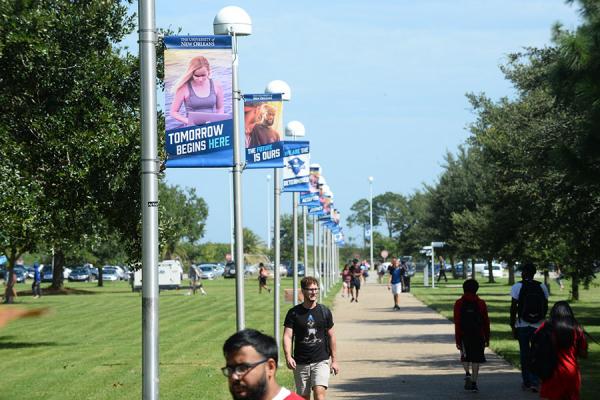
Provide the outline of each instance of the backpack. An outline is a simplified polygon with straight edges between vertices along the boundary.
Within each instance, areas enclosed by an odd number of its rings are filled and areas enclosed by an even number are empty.
[[[469,336],[471,337],[480,335],[483,319],[479,310],[477,301],[467,301],[463,300],[461,311],[460,321],[461,333],[465,336]]]
[[[528,357],[527,362],[529,370],[539,377],[542,381],[550,378],[553,374],[558,362],[555,347],[552,327],[549,323],[545,323],[543,327],[536,331],[531,338],[531,346]]]
[[[536,281],[522,281],[522,286],[520,290],[518,302],[518,314],[520,319],[526,322],[533,323],[539,322],[545,318],[547,311],[548,303],[540,282]]]

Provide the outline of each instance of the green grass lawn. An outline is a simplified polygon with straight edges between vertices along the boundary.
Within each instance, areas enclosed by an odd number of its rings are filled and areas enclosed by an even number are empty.
[[[50,307],[51,313],[44,317],[15,321],[0,331],[0,399],[132,399],[141,397],[141,297],[139,293],[132,293],[125,282],[110,282],[100,289],[93,283],[67,283],[67,287],[86,290],[90,294],[55,295],[34,299],[30,296],[20,296],[17,301],[21,307]],[[225,378],[219,369],[224,365],[222,346],[226,338],[235,332],[235,281],[222,279],[204,282],[208,295],[187,296],[185,290],[160,292],[160,399],[231,399]],[[268,334],[273,334],[273,296],[264,292],[259,297],[256,278],[246,281],[246,327],[258,329]],[[293,390],[293,377],[284,362],[278,373],[278,382]],[[281,301],[281,324],[291,304]],[[290,277],[282,280],[282,290],[293,285]],[[30,285],[19,284],[17,290],[28,290]],[[331,305],[331,294],[323,303]],[[332,293],[340,289],[338,284]]]
[[[478,278],[480,285],[478,295],[486,301],[491,322],[491,340],[490,347],[514,365],[519,366],[519,357],[518,342],[512,338],[511,330],[509,324],[509,316],[511,300],[510,295],[510,287],[507,279],[497,279],[497,283],[492,284],[486,283],[488,278]],[[449,319],[452,319],[454,301],[462,295],[462,280],[449,280],[448,284],[443,283],[435,288],[423,288],[423,275],[417,275],[413,280],[411,292],[423,302]],[[600,289],[597,279],[589,290],[580,289],[581,300],[571,304],[577,319],[593,337],[600,341]],[[600,391],[600,346],[589,340],[589,358],[581,361],[582,383],[582,399],[595,399]],[[561,291],[556,283],[552,280],[549,307],[557,301],[562,300],[568,300],[569,290],[569,281],[565,281],[565,289]]]

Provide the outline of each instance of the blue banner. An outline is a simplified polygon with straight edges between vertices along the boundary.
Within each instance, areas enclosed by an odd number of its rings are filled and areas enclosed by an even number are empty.
[[[232,68],[231,36],[168,36],[164,38],[165,47],[165,112],[167,167],[192,167],[200,168],[233,166]]]
[[[319,198],[319,193],[317,192],[302,192],[299,197],[299,204],[300,206],[311,207],[319,206],[320,205]]]
[[[281,94],[249,94],[244,96],[245,143],[246,151],[246,168],[250,169],[265,168],[279,168],[283,167],[284,158],[283,145],[283,125],[282,108],[283,106]]]
[[[310,150],[308,141],[284,141],[284,159],[283,182],[283,192],[303,192],[309,190],[309,183],[310,171],[309,167],[310,163]]]

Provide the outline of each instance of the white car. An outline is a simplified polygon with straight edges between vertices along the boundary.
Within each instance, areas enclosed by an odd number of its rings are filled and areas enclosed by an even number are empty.
[[[200,273],[200,278],[203,279],[213,280],[216,276],[215,269],[216,265],[212,264],[201,264],[197,266],[197,267]]]
[[[502,278],[504,275],[504,268],[499,264],[493,264],[492,267],[492,276],[495,278]],[[485,277],[489,277],[489,270],[487,266],[486,267],[486,268],[481,271],[482,276]]]

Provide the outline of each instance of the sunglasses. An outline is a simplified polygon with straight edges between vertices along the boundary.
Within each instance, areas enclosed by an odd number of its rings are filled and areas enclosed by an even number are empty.
[[[207,74],[195,74],[194,72],[193,76],[197,78],[203,77],[207,77]]]

